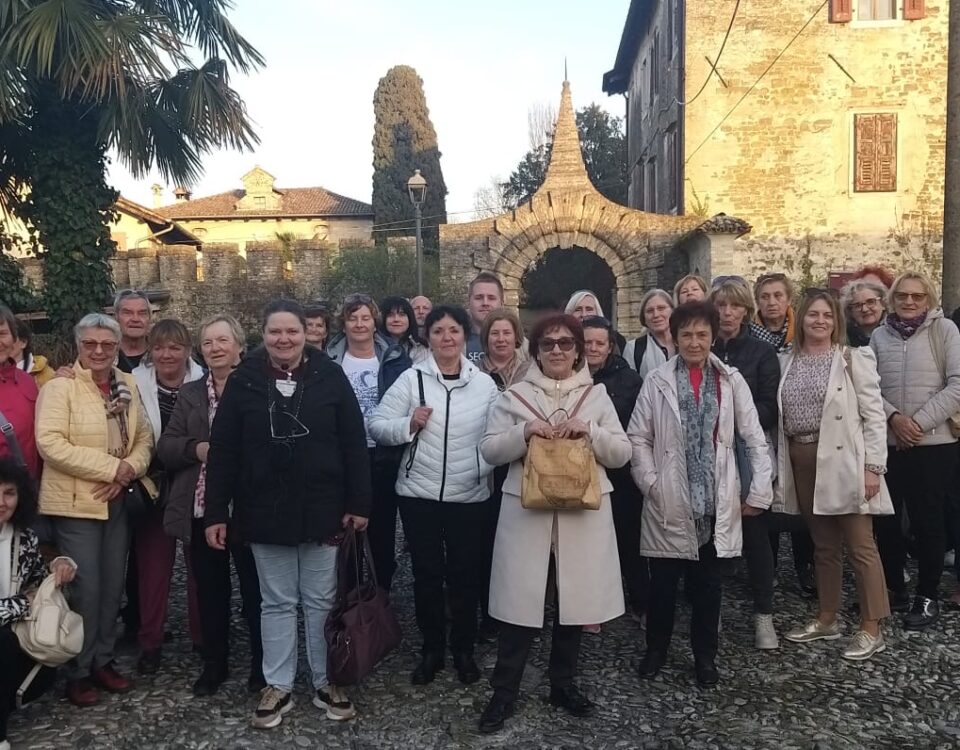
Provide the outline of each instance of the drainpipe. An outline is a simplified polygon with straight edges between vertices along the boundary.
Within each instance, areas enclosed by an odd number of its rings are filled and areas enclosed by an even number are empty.
[[[149,234],[138,240],[135,245],[135,249],[140,249],[142,243],[152,239],[155,239],[174,230],[175,226],[172,222],[168,227],[158,232]]]

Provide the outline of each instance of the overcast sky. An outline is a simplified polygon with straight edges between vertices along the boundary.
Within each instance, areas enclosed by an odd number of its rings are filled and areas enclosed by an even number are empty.
[[[595,102],[621,117],[625,106],[621,96],[607,97],[601,90],[602,73],[612,68],[630,0],[595,0],[589,4],[563,0],[294,0],[238,0],[231,20],[267,59],[265,68],[249,77],[237,76],[232,81],[246,102],[262,142],[253,153],[220,152],[206,156],[204,177],[192,188],[196,197],[240,188],[240,177],[257,163],[276,177],[277,188],[319,186],[369,203],[371,197],[373,114],[372,98],[378,81],[393,64],[410,64],[420,73],[442,154],[441,164],[449,191],[446,204],[451,221],[471,219],[474,192],[494,175],[507,176],[527,149],[527,112],[533,104],[558,104],[566,57],[575,108]],[[151,184],[160,181],[157,174],[137,181],[117,162],[110,169],[111,183],[128,198],[152,207]],[[173,202],[170,185],[164,202]]]

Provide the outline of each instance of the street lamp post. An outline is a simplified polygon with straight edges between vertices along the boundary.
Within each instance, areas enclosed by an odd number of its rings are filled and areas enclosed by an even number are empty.
[[[408,181],[408,192],[415,210],[416,254],[417,284],[417,292],[418,296],[423,294],[422,251],[422,208],[426,193],[427,183],[420,170],[416,169],[414,174]]]

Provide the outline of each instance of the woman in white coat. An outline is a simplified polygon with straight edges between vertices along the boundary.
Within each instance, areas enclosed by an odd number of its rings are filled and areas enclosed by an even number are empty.
[[[395,487],[413,570],[416,619],[423,638],[421,661],[412,674],[412,684],[423,685],[432,682],[437,671],[443,668],[447,640],[444,587],[446,583],[452,617],[450,645],[459,680],[467,685],[481,678],[473,656],[477,633],[477,615],[486,556],[483,529],[488,517],[491,465],[482,460],[478,446],[487,426],[487,416],[499,393],[494,381],[465,358],[463,352],[469,318],[462,308],[438,305],[424,320],[431,354],[401,374],[369,417],[369,433],[378,444],[395,446],[409,444],[403,453]]]
[[[633,447],[632,474],[645,497],[641,528],[641,555],[650,558],[650,595],[647,619],[647,650],[638,670],[641,678],[653,678],[665,664],[673,628],[677,582],[685,574],[687,591],[692,601],[691,637],[697,682],[703,688],[720,681],[716,665],[724,558],[740,556],[742,543],[741,515],[758,515],[772,504],[771,464],[767,445],[750,389],[741,374],[710,353],[719,329],[718,315],[710,303],[697,301],[680,305],[671,315],[670,328],[680,354],[654,370],[645,380],[627,432]],[[742,504],[736,457],[736,434],[742,438],[753,473],[750,488]]]
[[[813,621],[786,634],[786,639],[797,643],[841,637],[837,616],[841,602],[844,544],[847,548],[855,572],[861,619],[859,630],[842,656],[850,660],[865,660],[885,648],[879,622],[891,614],[882,565],[874,539],[872,515],[891,515],[894,509],[883,478],[887,459],[886,424],[875,357],[870,347],[844,348],[845,324],[840,306],[826,290],[808,290],[797,312],[798,329],[793,350],[785,355],[779,392],[778,511],[804,515],[814,543],[819,613]]]
[[[574,680],[583,625],[606,622],[625,613],[615,532],[610,503],[611,483],[602,467],[617,468],[627,463],[631,451],[612,402],[602,387],[594,387],[585,359],[584,335],[579,321],[571,315],[557,314],[542,318],[530,335],[530,354],[535,359],[524,379],[505,392],[495,406],[480,447],[484,459],[492,465],[511,464],[506,478],[494,549],[489,605],[490,615],[501,622],[497,662],[491,683],[495,691],[479,722],[481,732],[496,732],[513,712],[529,650],[542,625],[549,570],[554,566],[557,596],[549,672],[550,702],[576,716],[590,715],[594,705],[577,689]],[[523,509],[520,496],[528,441],[534,434],[547,439],[587,436],[598,465],[601,499],[599,510],[545,510]],[[566,418],[548,423],[534,415],[521,398],[548,417],[557,414]],[[568,416],[583,399],[573,418]]]

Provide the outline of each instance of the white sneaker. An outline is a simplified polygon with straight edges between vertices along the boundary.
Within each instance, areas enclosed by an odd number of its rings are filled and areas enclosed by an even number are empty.
[[[944,558],[944,566],[948,568],[955,565],[956,558],[956,554],[954,550],[950,550],[945,553]]]
[[[3,740],[1,741],[0,742],[0,750],[11,750],[11,746],[8,740]]]
[[[254,728],[263,729],[268,729],[276,727],[282,722],[283,716],[294,707],[292,694],[269,685],[261,693],[261,698],[250,723]]]
[[[334,721],[344,721],[356,717],[356,710],[344,691],[337,686],[327,685],[324,689],[316,689],[316,694],[312,701],[315,706],[325,712],[327,718]]]
[[[774,626],[772,614],[757,614],[755,617],[755,648],[762,650],[773,650],[779,648],[779,640]]]

